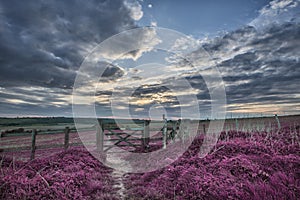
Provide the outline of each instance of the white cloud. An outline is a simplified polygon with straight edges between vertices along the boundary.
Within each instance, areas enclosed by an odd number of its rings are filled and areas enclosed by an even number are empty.
[[[293,0],[277,0],[270,2],[270,8],[274,10],[288,8],[286,7],[291,7],[297,5],[297,2]]]
[[[281,23],[293,20],[300,20],[296,18],[295,19],[295,14],[299,16],[299,6],[300,0],[274,0],[260,10],[260,15],[251,22],[248,24],[258,29],[263,28],[275,23]]]
[[[149,24],[152,26],[157,27],[157,22],[155,21],[153,21]]]
[[[100,56],[105,59],[112,61],[117,60],[127,59],[131,59],[135,61],[143,55],[143,53],[151,51],[157,45],[162,42],[158,36],[154,28],[140,28],[138,29],[133,29],[127,32],[124,32],[115,36],[111,38],[106,42],[100,44],[99,48],[101,52],[101,56],[96,49],[91,58],[95,58],[95,60],[99,60]]]
[[[141,4],[138,1],[134,0],[128,0],[124,3],[130,11],[130,16],[131,14],[132,19],[137,21],[141,19],[143,17],[143,13]]]

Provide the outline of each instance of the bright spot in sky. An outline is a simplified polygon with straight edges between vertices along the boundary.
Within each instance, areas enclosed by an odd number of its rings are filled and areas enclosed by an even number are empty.
[[[151,22],[151,26],[157,27],[157,22],[153,22],[155,21]]]
[[[152,8],[152,4],[148,4],[148,8]]]

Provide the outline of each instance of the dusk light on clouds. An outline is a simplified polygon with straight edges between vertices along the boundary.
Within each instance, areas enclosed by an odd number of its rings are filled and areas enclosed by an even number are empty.
[[[98,44],[118,33],[140,27],[160,27],[177,31],[188,36],[188,41],[177,40],[171,51],[176,52],[176,47],[185,52],[181,56],[157,49],[164,39],[154,29],[134,36],[124,36],[124,42],[116,48],[107,47],[104,55],[105,59],[109,59],[113,63],[99,63],[86,73],[86,84],[81,90],[82,104],[91,105],[91,100],[84,97],[86,92],[95,89],[95,100],[98,116],[111,116],[111,102],[113,94],[125,94],[133,85],[139,85],[130,98],[129,104],[132,115],[145,117],[154,106],[163,106],[171,117],[178,117],[178,111],[189,107],[189,101],[178,106],[178,98],[187,95],[195,95],[204,118],[209,116],[211,100],[203,75],[212,76],[211,68],[216,68],[221,75],[226,91],[226,111],[238,116],[248,112],[254,115],[266,114],[300,114],[300,64],[300,27],[299,0],[249,1],[233,0],[231,4],[224,1],[149,1],[122,0],[112,1],[33,1],[1,0],[0,5],[0,106],[1,116],[72,116],[72,93],[75,79],[82,62]],[[174,84],[175,92],[163,86],[177,79],[184,79],[192,86],[188,89]],[[87,82],[96,72],[96,70],[105,70],[98,82]],[[161,64],[159,72],[152,64],[142,67],[137,66],[154,61]],[[120,56],[119,52],[134,46],[137,50]],[[117,98],[120,111],[125,106],[124,99]],[[197,65],[193,66],[184,60],[183,56]],[[203,50],[208,53],[209,57],[204,55]]]

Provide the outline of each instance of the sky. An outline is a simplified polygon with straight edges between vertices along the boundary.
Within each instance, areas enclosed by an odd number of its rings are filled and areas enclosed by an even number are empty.
[[[196,38],[202,38],[208,36],[215,36],[225,31],[231,31],[240,28],[246,24],[250,23],[259,14],[259,10],[270,2],[265,0],[232,0],[228,1],[220,0],[209,1],[199,0],[178,1],[170,0],[162,0],[164,1],[156,0],[151,1],[145,0],[140,3],[142,4],[144,17],[139,20],[138,24],[142,25],[150,25],[155,22],[158,26],[173,29],[184,33],[188,35],[192,35]]]
[[[133,117],[156,117],[164,113],[169,117],[179,117],[183,115],[193,118],[205,118],[220,117],[225,109],[227,116],[254,116],[280,114],[300,114],[300,66],[299,62],[300,52],[300,0],[276,0],[272,1],[256,0],[207,1],[201,0],[176,1],[166,0],[161,1],[155,0],[115,0],[59,1],[29,0],[25,2],[16,0],[0,0],[0,116],[6,117],[25,116],[74,116],[74,105],[81,111],[75,116],[88,115],[89,108],[95,108],[98,117],[126,117],[128,113]],[[185,36],[173,42],[168,51],[159,50],[160,46],[173,38],[161,34],[162,27],[168,33],[175,31]],[[124,42],[114,46],[106,45],[100,56],[97,47],[114,36]],[[151,27],[137,33],[131,30],[143,27]],[[110,64],[99,62],[102,56],[109,60]],[[83,70],[86,61],[94,63]],[[136,49],[125,54],[119,54],[128,49]],[[75,87],[77,79],[83,81]],[[177,51],[184,51],[179,58]],[[218,108],[214,111],[213,104]]]

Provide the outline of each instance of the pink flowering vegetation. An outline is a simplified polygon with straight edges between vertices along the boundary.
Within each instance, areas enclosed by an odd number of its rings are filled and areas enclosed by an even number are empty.
[[[206,157],[200,159],[198,155],[205,136],[201,135],[197,136],[187,151],[170,165],[161,169],[149,173],[125,174],[123,179],[125,199],[202,199],[300,199],[300,146],[299,141],[300,133],[296,128],[292,129],[288,126],[283,126],[279,131],[270,132],[264,131],[255,131],[251,132],[231,131],[222,132],[217,144]],[[92,156],[83,148],[72,148],[66,151],[58,153],[45,157],[26,162],[19,161],[12,157],[0,156],[0,199],[121,199],[116,187],[117,183],[112,176],[112,169],[105,166]],[[156,143],[146,150],[154,152],[161,147],[161,143]],[[171,159],[167,153],[156,157],[158,163],[163,159]],[[144,152],[143,148],[134,150],[134,152]],[[49,150],[42,151],[49,154]]]
[[[89,154],[86,150],[77,148],[72,148],[64,152],[58,153],[46,158],[42,158],[27,162],[16,161],[10,158],[2,157],[0,164],[1,169],[0,178],[0,199],[119,199],[116,190],[113,186],[115,183],[111,175],[112,169],[105,166]]]
[[[299,138],[299,133],[290,133],[289,128],[283,128],[278,132],[271,133],[263,132],[253,132],[249,133],[232,131],[228,133],[222,133],[219,142],[209,155],[203,158],[198,157],[199,148],[203,140],[203,136],[200,136],[195,139],[191,146],[180,158],[170,165],[159,170],[147,173],[139,174],[127,174],[124,179],[126,190],[127,199],[300,199],[300,150],[299,141],[293,139],[295,136]]]

